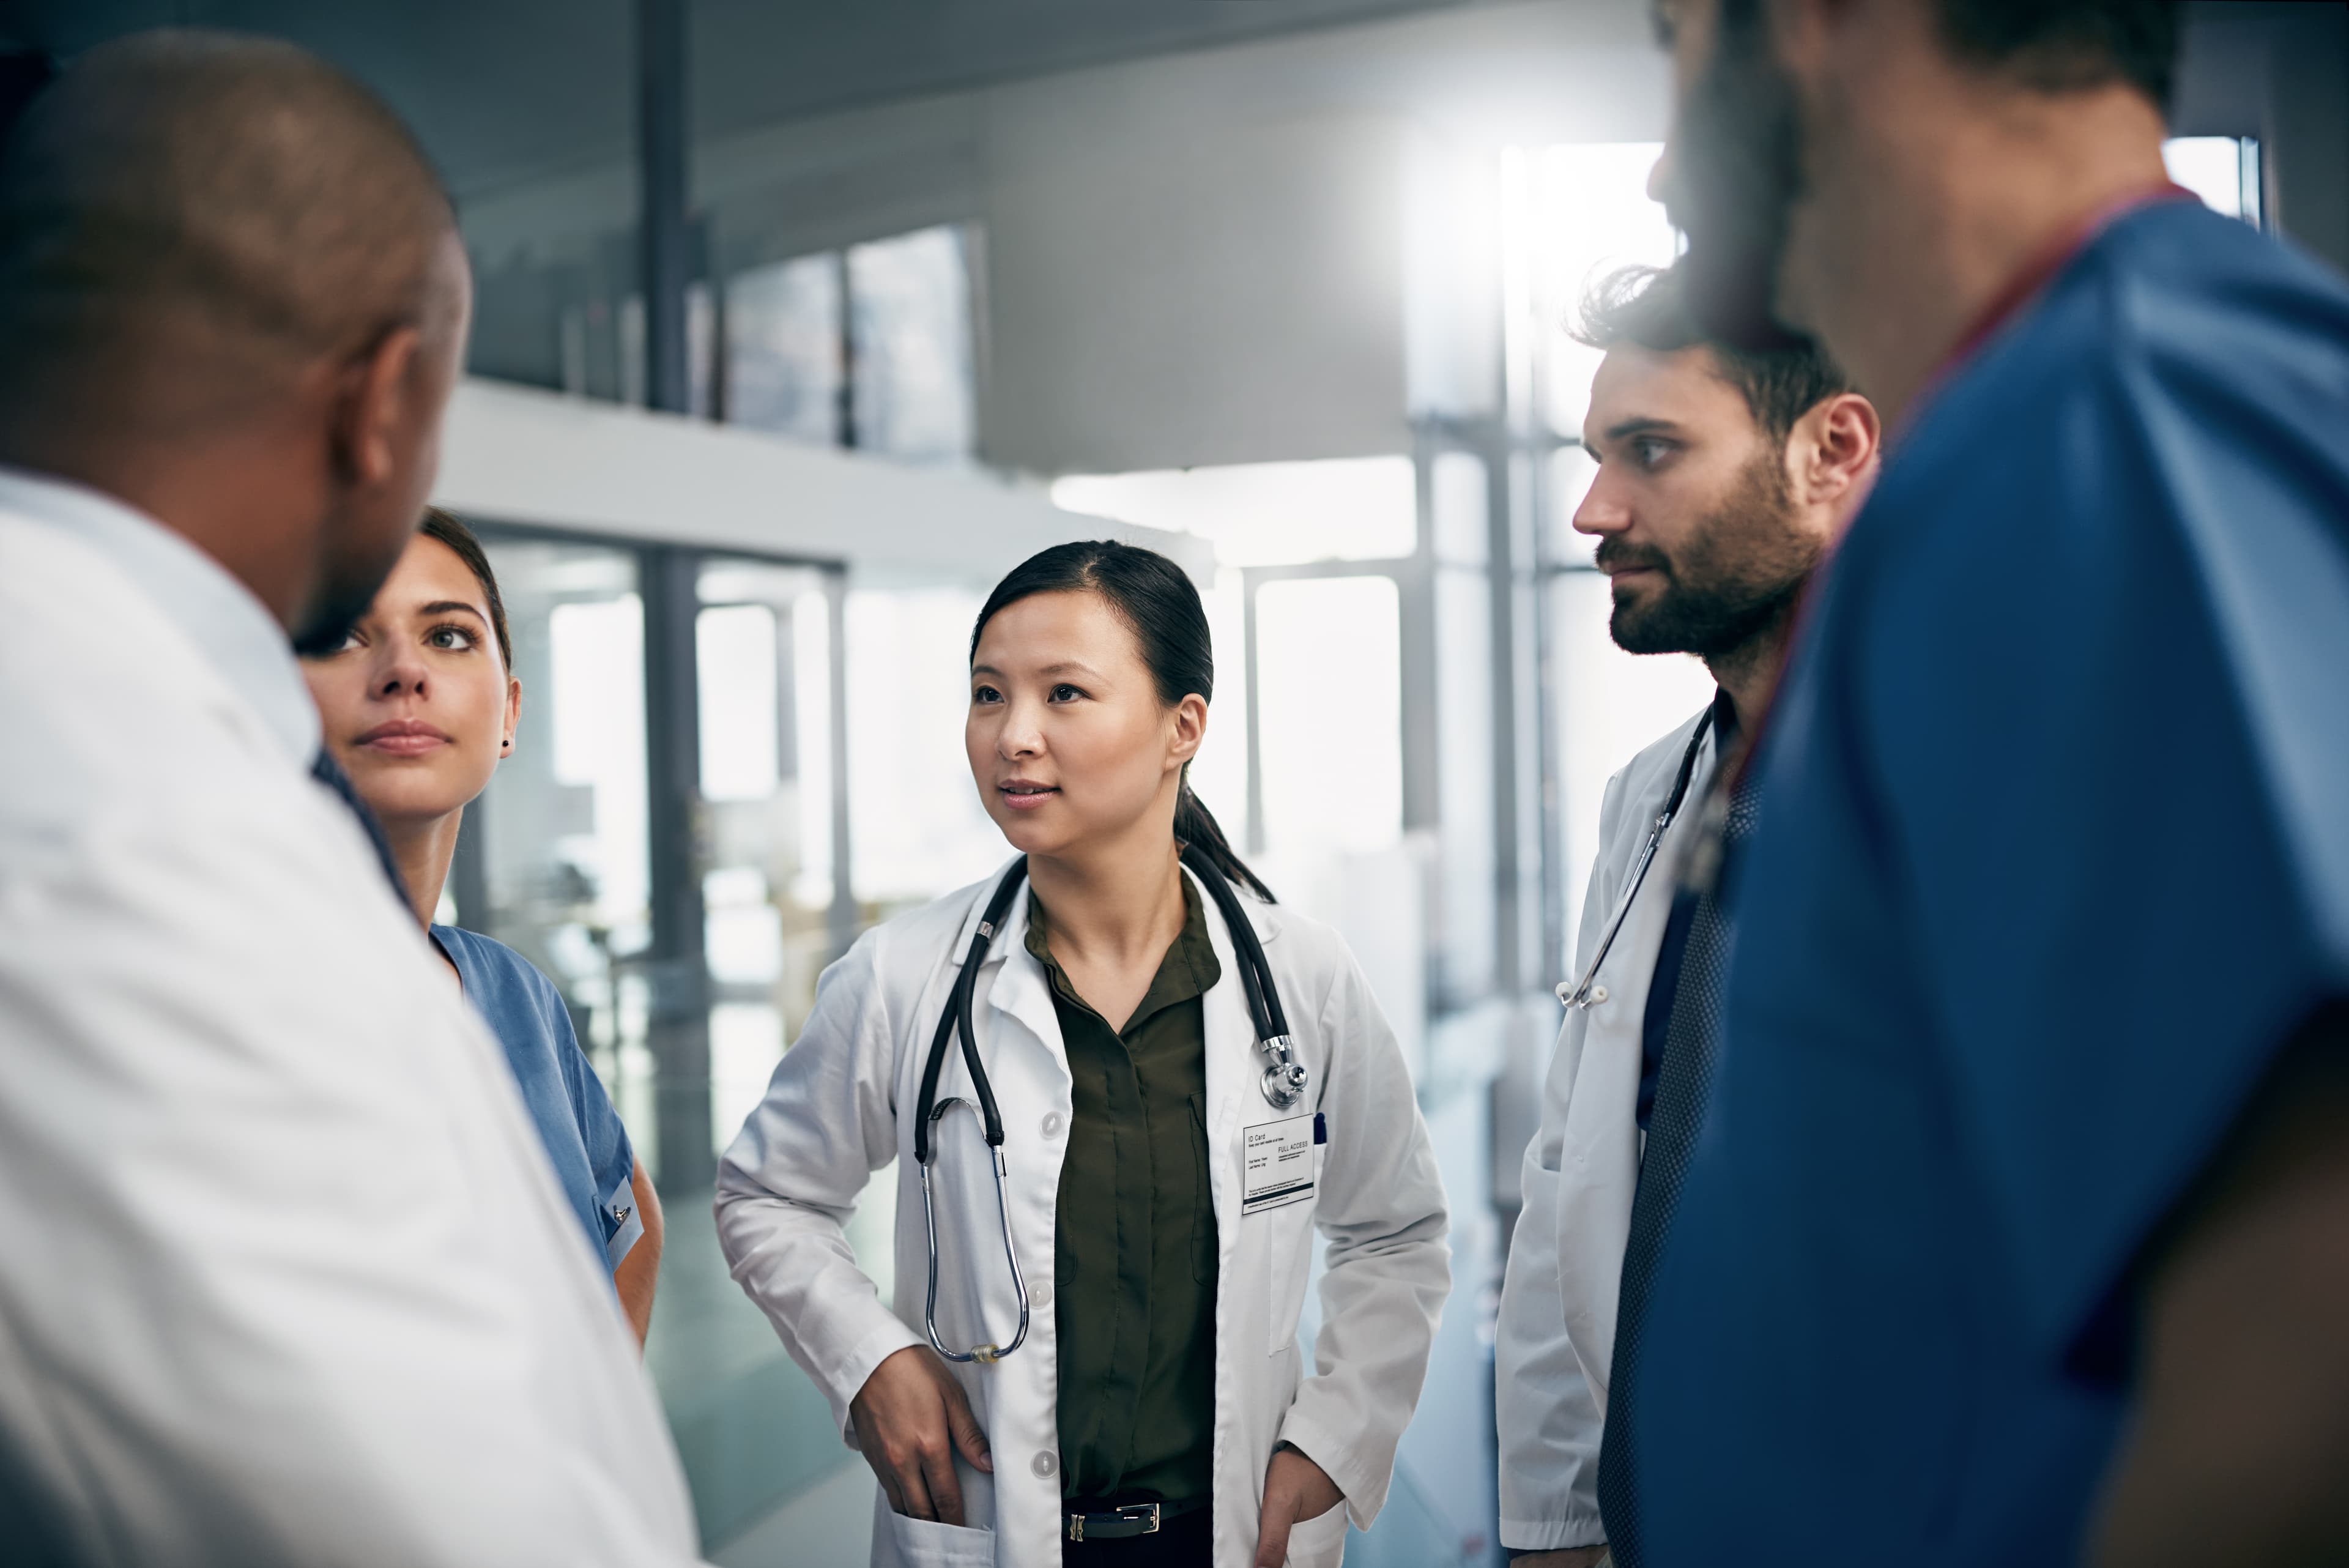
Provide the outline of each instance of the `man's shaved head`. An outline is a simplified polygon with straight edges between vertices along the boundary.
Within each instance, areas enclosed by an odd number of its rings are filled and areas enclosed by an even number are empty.
[[[324,355],[356,352],[396,325],[428,325],[430,263],[454,216],[429,162],[401,122],[362,87],[314,56],[282,42],[221,33],[175,30],[142,34],[91,49],[30,106],[0,154],[0,404],[96,392],[119,415],[125,360],[160,348],[220,354],[219,373],[243,379]],[[265,390],[214,383],[212,397]]]
[[[470,290],[450,202],[421,150],[399,119],[365,88],[315,56],[282,41],[201,30],[156,30],[86,52],[33,101],[0,148],[0,461],[61,475],[123,497],[194,540],[254,589],[302,642],[332,641],[367,602],[415,526],[437,465],[438,433],[468,323]]]

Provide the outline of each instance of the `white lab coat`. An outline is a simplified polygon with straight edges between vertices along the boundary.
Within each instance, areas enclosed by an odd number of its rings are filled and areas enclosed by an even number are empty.
[[[357,820],[305,772],[316,721],[281,630],[245,589],[175,535],[95,493],[4,472],[0,481],[0,1182],[10,1220],[0,1251],[0,1514],[29,1497],[65,1560],[96,1565],[678,1565],[696,1556],[691,1505],[660,1409],[596,1255],[559,1189],[503,1055],[391,890]],[[0,1558],[45,1557],[11,1537]]]
[[[1604,999],[1566,1014],[1546,1082],[1538,1128],[1522,1160],[1523,1209],[1513,1236],[1496,1329],[1495,1363],[1502,1542],[1514,1551],[1594,1544],[1604,1539],[1597,1499],[1597,1474],[1621,1270],[1641,1153],[1636,1110],[1642,1060],[1642,1027],[1650,984],[1670,917],[1680,863],[1699,832],[1702,802],[1717,761],[1715,740],[1707,734],[1684,801],[1596,981]],[[1609,782],[1602,805],[1599,845],[1583,909],[1574,973],[1587,967],[1651,825],[1668,799],[1700,713],[1643,751]]]
[[[1274,1111],[1259,1093],[1261,1066],[1235,952],[1216,903],[1201,897],[1223,979],[1205,995],[1206,1119],[1218,1245],[1213,1528],[1216,1568],[1252,1563],[1266,1469],[1276,1443],[1286,1439],[1318,1462],[1346,1494],[1346,1504],[1293,1532],[1288,1562],[1322,1568],[1340,1561],[1347,1514],[1366,1528],[1384,1501],[1398,1439],[1416,1404],[1449,1275],[1444,1200],[1436,1165],[1397,1044],[1342,940],[1320,923],[1242,896],[1270,963],[1309,1087],[1296,1111]],[[884,1357],[920,1342],[928,1259],[912,1113],[933,1033],[995,877],[871,929],[822,978],[812,1015],[722,1162],[716,1198],[719,1230],[736,1278],[769,1314],[791,1355],[827,1395],[846,1435],[850,1402]],[[1071,1083],[1046,973],[1027,949],[1024,890],[986,958],[973,1007],[974,1028],[1005,1123],[1011,1231],[1034,1306],[1027,1345],[999,1364],[953,1368],[989,1439],[992,1480],[959,1464],[968,1527],[902,1519],[876,1500],[874,1568],[967,1564],[1050,1568],[1061,1560],[1053,1274],[1057,1199]],[[1004,1265],[993,1179],[983,1159],[957,1162],[947,1153],[979,1147],[966,1118],[939,1156],[940,1329],[950,1345],[1009,1340],[1018,1310]],[[1316,1199],[1242,1215],[1242,1129],[1319,1110],[1328,1118]],[[894,1311],[856,1265],[842,1228],[872,1171],[899,1159]],[[1330,1241],[1314,1370],[1302,1372],[1297,1334],[1316,1225]],[[937,1098],[972,1095],[957,1046],[941,1076]]]

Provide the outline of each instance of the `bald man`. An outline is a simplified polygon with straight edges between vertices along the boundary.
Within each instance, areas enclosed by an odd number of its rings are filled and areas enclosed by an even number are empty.
[[[470,282],[447,198],[401,124],[353,82],[292,47],[217,35],[162,32],[93,49],[33,103],[0,155],[0,1556],[67,1562],[274,1564],[675,1563],[694,1556],[694,1524],[673,1449],[612,1294],[556,1189],[503,1062],[387,886],[356,819],[310,777],[318,726],[289,646],[331,648],[370,598],[419,516],[468,322]]]

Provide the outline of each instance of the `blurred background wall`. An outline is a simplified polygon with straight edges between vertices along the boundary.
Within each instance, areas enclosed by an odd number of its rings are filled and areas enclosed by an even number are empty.
[[[1607,590],[1567,523],[1589,474],[1575,440],[1595,360],[1563,330],[1583,286],[1609,265],[1670,260],[1678,243],[1643,186],[1668,120],[1668,78],[1641,1],[1090,0],[5,0],[0,37],[14,67],[143,26],[187,22],[282,34],[322,51],[374,85],[416,126],[455,192],[479,286],[478,318],[439,497],[483,528],[504,584],[526,703],[518,753],[468,821],[448,913],[518,947],[555,978],[666,1198],[672,1231],[648,1357],[687,1464],[709,1552],[725,1565],[862,1563],[873,1488],[817,1397],[725,1275],[708,1215],[713,1162],[805,1018],[817,972],[869,923],[986,875],[1006,852],[978,807],[958,746],[969,620],[991,581],[1043,544],[1110,533],[1174,554],[1208,595],[1221,673],[1197,787],[1281,896],[1345,931],[1405,1041],[1454,1201],[1456,1285],[1391,1508],[1349,1561],[1418,1567],[1495,1562],[1489,1335],[1515,1191],[1609,773],[1710,694],[1692,660],[1624,657],[1606,638]],[[2349,6],[2190,5],[2172,170],[2212,204],[2349,265]],[[889,1170],[854,1221],[859,1251],[888,1289]]]

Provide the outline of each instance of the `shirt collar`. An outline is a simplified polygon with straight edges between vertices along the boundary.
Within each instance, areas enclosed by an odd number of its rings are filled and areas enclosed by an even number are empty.
[[[0,509],[67,531],[99,552],[153,601],[158,610],[198,647],[232,688],[248,702],[297,765],[306,766],[318,749],[321,728],[316,708],[283,628],[248,588],[184,537],[117,499],[79,484],[0,465]]]
[[[1739,732],[1739,718],[1733,702],[1725,688],[1718,687],[1712,705],[1713,718],[1713,734],[1716,757],[1726,757],[1734,746]]]
[[[1206,921],[1201,897],[1188,876],[1179,877],[1185,906],[1185,924],[1164,955],[1144,995],[1121,1029],[1113,1032],[1126,1037],[1160,1011],[1206,993],[1220,981],[1221,970]],[[1029,922],[1023,944],[1044,970],[1055,998],[1092,1012],[1091,1004],[1079,995],[1048,945],[1049,915],[1030,889],[1028,901]]]

